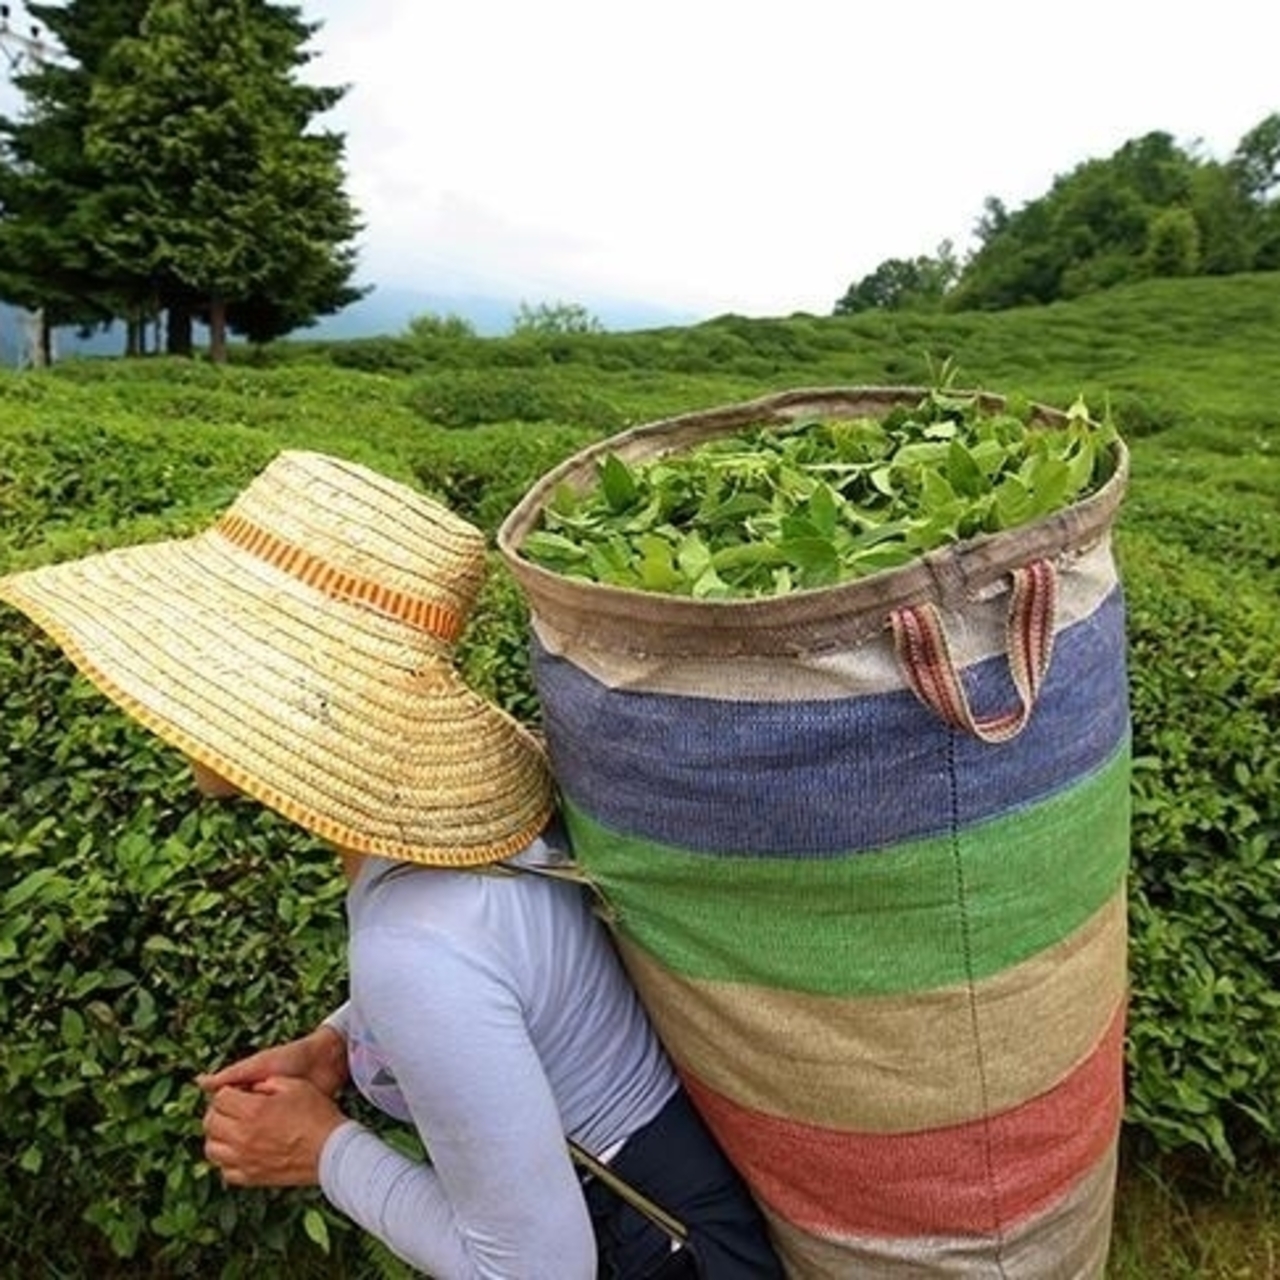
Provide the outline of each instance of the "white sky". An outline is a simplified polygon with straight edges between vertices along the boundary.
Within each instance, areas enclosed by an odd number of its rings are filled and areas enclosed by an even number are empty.
[[[1245,132],[1280,107],[1280,5],[1274,0],[1219,0],[1210,6],[1098,0],[1043,5],[1024,0],[597,0],[300,0],[303,16],[322,23],[308,77],[351,87],[345,100],[323,123],[346,134],[349,189],[365,220],[359,278],[378,285],[587,303],[600,298],[631,299],[707,316],[731,310],[750,315],[828,312],[847,286],[888,258],[931,253],[947,238],[963,253],[989,194],[1013,209],[1047,191],[1055,176],[1157,128],[1224,160]]]

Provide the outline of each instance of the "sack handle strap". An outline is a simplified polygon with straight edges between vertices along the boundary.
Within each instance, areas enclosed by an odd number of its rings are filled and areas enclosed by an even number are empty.
[[[975,718],[951,654],[941,618],[934,604],[926,603],[895,609],[890,616],[897,657],[904,676],[917,697],[947,723],[990,743],[1003,743],[1018,735],[1029,720],[1049,665],[1054,641],[1057,600],[1057,574],[1050,560],[1039,559],[1013,571],[1013,584],[1006,624],[1006,642],[1010,673],[1020,704],[1014,709],[984,718]]]
[[[680,1245],[688,1244],[689,1234],[684,1224],[615,1173],[605,1164],[587,1151],[572,1139],[566,1139],[573,1161],[589,1172]]]

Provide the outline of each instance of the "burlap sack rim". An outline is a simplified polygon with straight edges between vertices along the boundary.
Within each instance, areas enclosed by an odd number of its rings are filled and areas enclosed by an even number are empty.
[[[929,552],[907,565],[836,586],[765,599],[695,600],[567,578],[528,561],[519,551],[553,492],[562,483],[584,488],[594,483],[596,462],[611,451],[629,462],[680,451],[754,422],[785,422],[807,413],[876,414],[927,395],[926,387],[804,387],[639,425],[594,443],[561,462],[535,482],[504,520],[497,535],[497,549],[530,600],[536,619],[543,616],[566,639],[581,645],[654,655],[727,657],[821,653],[871,636],[884,629],[892,610],[930,602],[945,610],[963,608],[1018,567],[1038,558],[1055,560],[1094,545],[1108,536],[1128,483],[1128,448],[1118,439],[1115,472],[1098,492],[1064,510],[1017,528],[972,539]],[[1065,412],[1035,403],[1035,421],[1064,423]],[[1001,409],[1007,398],[987,391],[972,392],[986,409]]]

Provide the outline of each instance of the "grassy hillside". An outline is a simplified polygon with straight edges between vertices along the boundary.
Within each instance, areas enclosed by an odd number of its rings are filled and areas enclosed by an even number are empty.
[[[697,326],[618,334],[456,339],[394,337],[239,351],[228,368],[162,359],[68,361],[48,371],[0,374],[0,571],[122,542],[191,531],[224,505],[281,447],[317,448],[359,459],[425,487],[491,531],[536,476],[584,443],[634,423],[799,386],[930,383],[946,365],[957,383],[1064,405],[1082,394],[1096,415],[1111,411],[1133,447],[1133,475],[1116,542],[1129,603],[1135,746],[1129,1123],[1132,1195],[1123,1199],[1116,1276],[1266,1276],[1279,1248],[1274,1169],[1280,1145],[1280,737],[1280,360],[1280,273],[1215,280],[1159,281],[1039,309],[956,316],[886,314],[753,320],[729,315]],[[160,1069],[147,1054],[188,1050],[146,1029],[101,1047],[91,1026],[62,1046],[45,1004],[75,997],[105,944],[117,982],[129,981],[125,941],[139,925],[96,869],[108,847],[142,876],[148,842],[244,839],[247,859],[269,844],[269,833],[185,810],[181,772],[67,680],[59,659],[7,614],[0,618],[0,717],[10,754],[0,765],[0,901],[22,904],[0,930],[1,1077],[28,1102],[0,1119],[0,1177],[33,1215],[45,1182],[58,1181],[71,1200],[111,1134],[113,1167],[135,1190],[94,1201],[90,1213],[117,1251],[157,1230],[170,1241],[157,1275],[202,1231],[217,1190],[191,1180],[189,1155],[151,1152],[158,1135],[180,1133],[189,1104],[176,1094],[151,1130],[139,1118]],[[286,1012],[301,1022],[323,1007],[335,970],[306,949],[310,914],[282,932],[266,913],[283,953],[262,951],[271,978],[249,993],[212,988],[212,971],[138,945],[146,980],[206,996],[210,1008],[188,1035],[221,1045],[227,1016],[266,1022],[278,976],[306,970],[307,995]],[[462,653],[472,679],[522,715],[536,715],[525,677],[519,601],[499,573]],[[1204,1176],[1209,1226],[1184,1192],[1149,1194],[1168,1157]],[[57,910],[38,912],[18,876],[52,858],[65,858]],[[219,883],[243,948],[264,948],[248,891]],[[216,1200],[225,1236],[263,1241],[280,1230]],[[90,1045],[129,1066],[114,1092],[94,1083],[84,1066]],[[174,929],[186,900],[156,879],[158,898],[145,904]],[[1246,1172],[1248,1177],[1243,1230],[1216,1194]],[[73,1113],[102,1126],[95,1146],[65,1136]],[[167,1206],[149,1226],[136,1205],[159,1183]],[[20,1239],[0,1191],[0,1257]],[[175,1217],[181,1196],[206,1207],[196,1217]],[[66,769],[47,777],[50,734]],[[1219,1262],[1203,1251],[1221,1219]],[[59,1246],[36,1231],[30,1257]]]

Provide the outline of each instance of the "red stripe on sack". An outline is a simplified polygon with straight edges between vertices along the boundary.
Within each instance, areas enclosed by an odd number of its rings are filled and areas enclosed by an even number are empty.
[[[1010,615],[1010,629],[1009,646],[1025,696],[1031,697],[1036,679],[1036,648],[1034,617],[1036,606],[1036,579],[1034,565],[1025,568],[1015,575],[1014,594]]]
[[[1026,568],[1014,572],[1011,598],[1005,625],[1005,639],[1010,675],[1022,701],[1026,703],[1031,696],[1031,665],[1029,652],[1031,641],[1027,619],[1027,602],[1029,594],[1029,577]]]
[[[393,618],[448,643],[454,642],[462,631],[463,620],[456,610],[445,604],[391,588],[384,584],[335,567],[236,514],[227,513],[214,525],[214,531],[237,547],[335,600],[364,605],[381,615]]]
[[[937,1235],[976,1236],[1011,1230],[1066,1193],[1106,1157],[1119,1128],[1123,1102],[1124,1008],[1122,1004],[1095,1050],[1055,1088],[1016,1107],[985,1119],[945,1128],[901,1134],[848,1133],[814,1127],[743,1108],[685,1074],[686,1088],[732,1160],[766,1206],[800,1229],[830,1235],[861,1235],[900,1238]]]

